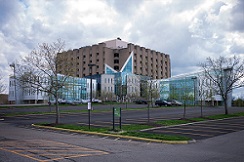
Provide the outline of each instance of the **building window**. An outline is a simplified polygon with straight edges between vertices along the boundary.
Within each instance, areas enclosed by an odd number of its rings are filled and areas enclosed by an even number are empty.
[[[119,57],[119,53],[114,53],[114,57]]]

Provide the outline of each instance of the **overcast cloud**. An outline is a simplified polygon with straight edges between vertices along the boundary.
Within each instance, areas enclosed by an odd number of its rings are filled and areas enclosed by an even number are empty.
[[[169,0],[0,0],[0,68],[3,72],[7,84],[8,76],[12,73],[9,64],[19,59],[30,52],[38,43],[49,42],[53,42],[60,38],[66,42],[66,49],[70,49],[79,48],[83,46],[95,44],[108,40],[114,39],[118,37],[125,41],[169,54],[171,59],[172,71],[172,75],[197,71],[197,63],[205,61],[206,57],[213,57],[235,55],[244,58],[244,1],[240,0]]]

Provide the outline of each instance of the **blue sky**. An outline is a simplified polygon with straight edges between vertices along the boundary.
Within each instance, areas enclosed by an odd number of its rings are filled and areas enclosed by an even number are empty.
[[[198,63],[205,61],[206,57],[231,56],[236,55],[244,58],[244,1],[238,0],[167,0],[67,0],[0,0],[0,69],[3,73],[7,85],[8,83],[8,76],[12,73],[11,69],[8,65],[26,55],[39,43],[48,42],[53,42],[60,38],[66,42],[66,50],[94,44],[119,37],[124,41],[128,42],[169,54],[171,59],[172,75],[196,71],[198,68]]]

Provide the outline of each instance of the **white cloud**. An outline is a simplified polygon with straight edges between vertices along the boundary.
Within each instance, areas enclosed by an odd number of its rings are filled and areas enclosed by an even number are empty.
[[[18,59],[22,56],[30,52],[38,43],[55,41],[59,38],[63,39],[66,43],[66,49],[81,48],[79,47],[94,44],[119,37],[126,41],[169,54],[171,58],[173,75],[193,71],[197,68],[196,65],[207,57],[215,57],[221,55],[237,55],[244,56],[244,1],[238,0],[214,0],[210,1],[202,0],[189,0],[185,1],[179,0],[105,0],[88,0],[90,1],[76,0],[63,1],[57,0],[42,0],[38,1],[28,0],[1,0],[0,7],[0,41],[1,45],[0,54],[0,67],[8,77],[11,71],[8,64]]]

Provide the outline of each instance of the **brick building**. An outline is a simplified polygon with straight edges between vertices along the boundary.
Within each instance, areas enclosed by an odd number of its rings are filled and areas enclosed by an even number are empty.
[[[171,77],[171,68],[170,59],[169,55],[137,45],[123,41],[119,38],[116,39],[89,46],[82,47],[78,49],[71,50],[63,52],[58,55],[66,58],[64,59],[72,62],[72,68],[74,72],[73,76],[82,78],[87,77],[90,73],[90,69],[88,64],[96,64],[92,71],[92,75],[99,74],[105,74],[105,66],[106,64],[113,68],[114,70],[119,71],[122,69],[131,53],[133,53],[133,73],[139,75],[148,76],[154,79],[158,79],[167,78]],[[64,69],[60,68],[59,72],[62,73]]]

